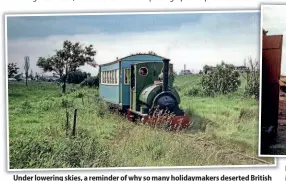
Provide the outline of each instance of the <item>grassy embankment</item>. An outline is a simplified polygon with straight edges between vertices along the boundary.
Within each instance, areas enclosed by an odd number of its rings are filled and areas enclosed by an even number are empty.
[[[196,97],[188,96],[188,91],[200,80],[200,76],[180,76],[175,79],[175,84],[181,96],[181,107],[191,114],[191,118],[194,122],[193,127],[180,133],[169,132],[156,128],[134,124],[119,116],[107,112],[106,107],[97,97],[98,93],[96,89],[86,88],[82,89],[76,86],[75,91],[61,96],[59,87],[53,83],[30,82],[27,88],[23,83],[9,83],[9,124],[10,168],[45,168],[96,167],[123,167],[146,166],[181,166],[236,165],[263,164],[274,163],[274,159],[268,158],[257,158],[258,140],[258,103],[255,99],[243,98],[244,79],[238,92],[228,95],[213,97]],[[72,125],[74,108],[78,108],[77,125],[77,135],[74,139],[66,135],[66,108],[67,104],[70,123]]]

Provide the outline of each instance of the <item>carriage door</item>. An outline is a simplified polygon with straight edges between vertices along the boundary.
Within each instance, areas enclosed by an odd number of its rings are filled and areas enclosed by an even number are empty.
[[[279,96],[280,85],[279,85],[281,66],[282,43],[283,35],[273,35],[271,36],[263,35],[262,65],[262,79],[261,112],[261,143],[268,142],[267,140],[271,139],[269,136],[276,134],[278,123]]]
[[[136,100],[133,99],[136,99],[136,94],[135,79],[135,66],[137,65],[131,65],[131,76],[130,80],[131,78],[130,83],[130,104],[131,110],[136,110]]]

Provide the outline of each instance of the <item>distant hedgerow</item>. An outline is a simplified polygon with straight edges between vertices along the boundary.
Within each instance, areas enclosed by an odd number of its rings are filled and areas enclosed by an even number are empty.
[[[89,77],[83,80],[80,84],[81,87],[85,86],[92,87],[98,87],[99,85],[99,77],[97,76],[93,77]]]
[[[203,76],[202,79],[201,83],[203,90],[207,95],[218,94],[225,94],[237,91],[241,83],[241,82],[239,78],[240,76],[239,72],[235,71],[235,69],[234,65],[230,64],[225,64],[223,61],[221,64],[216,66],[214,70],[210,73]]]

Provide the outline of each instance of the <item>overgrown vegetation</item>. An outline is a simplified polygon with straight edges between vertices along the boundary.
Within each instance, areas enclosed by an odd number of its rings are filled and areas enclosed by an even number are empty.
[[[198,84],[194,86],[188,91],[188,95],[193,96],[213,96],[221,94],[226,94],[234,92],[236,92],[241,84],[239,72],[235,71],[235,67],[231,64],[225,64],[223,61],[222,63],[213,68],[209,73],[208,70],[204,70],[205,74],[203,75],[201,80]],[[204,66],[204,69],[209,69],[208,66]]]
[[[245,61],[245,66],[242,66],[247,70],[241,71],[236,70],[234,66],[230,64],[226,64],[223,62],[215,67],[204,66],[204,73],[202,76],[203,71],[198,75],[202,75],[201,80],[197,82],[185,92],[186,95],[191,96],[198,96],[202,97],[209,96],[213,97],[215,96],[234,93],[240,90],[238,89],[243,89],[244,93],[242,94],[246,97],[253,97],[258,100],[259,96],[259,79],[260,81],[259,72],[259,65],[258,61],[254,60],[250,57]],[[242,78],[246,82],[242,83]]]
[[[259,63],[257,60],[253,60],[250,56],[246,61],[245,59],[245,65],[246,63],[249,70],[250,71],[246,72],[246,79],[247,83],[245,87],[245,96],[250,97],[254,97],[257,99],[259,99],[259,89],[260,81],[259,83],[260,78],[259,69]]]
[[[201,84],[203,89],[204,94],[208,95],[223,94],[231,93],[237,91],[240,84],[241,83],[239,79],[240,77],[239,73],[236,71],[234,71],[234,66],[230,64],[225,64],[223,61],[221,64],[216,66],[214,70],[210,73],[209,74],[205,74],[202,78]]]
[[[257,158],[258,138],[258,104],[255,99],[244,99],[244,87],[247,81],[241,76],[241,84],[236,92],[209,97],[189,96],[188,91],[202,80],[202,75],[187,75],[185,76],[176,76],[174,84],[178,90],[182,101],[180,105],[191,118],[193,124],[191,128],[181,132],[169,132],[161,129],[129,122],[125,118],[107,111],[107,105],[99,99],[97,89],[78,85],[68,84],[66,94],[62,94],[56,83],[31,81],[29,86],[25,87],[23,82],[14,82],[9,84],[9,134],[10,168],[36,168],[109,167],[158,166],[189,166],[212,165],[233,165],[264,164],[275,163],[272,158]],[[78,109],[76,131],[76,138],[71,137],[74,109]],[[67,115],[70,123],[68,131],[66,125]]]
[[[97,76],[93,76],[95,77],[89,77],[83,80],[80,84],[81,87],[86,86],[91,87],[89,88],[94,87],[99,87],[99,77]]]

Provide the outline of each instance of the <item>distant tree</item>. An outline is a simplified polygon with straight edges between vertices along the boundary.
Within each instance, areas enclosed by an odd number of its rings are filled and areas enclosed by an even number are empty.
[[[24,65],[25,74],[26,82],[26,87],[27,85],[27,81],[29,74],[30,64],[30,60],[28,56],[24,57],[24,62],[25,60]]]
[[[51,57],[45,58],[40,56],[37,63],[37,67],[38,66],[44,70],[44,72],[51,72],[53,71],[57,73],[63,81],[64,83],[62,89],[63,93],[67,92],[66,91],[66,88],[67,76],[69,72],[76,71],[78,67],[82,66],[86,63],[90,63],[94,62],[94,58],[92,58],[96,55],[96,51],[93,49],[93,45],[91,45],[84,47],[78,42],[74,43],[74,44],[70,41],[67,40],[63,42],[63,46],[60,50],[55,50],[55,54]]]
[[[248,71],[246,71],[246,76],[243,77],[246,78],[246,83],[244,95],[247,97],[252,97],[252,96],[258,100],[259,98],[260,76],[260,70],[259,61],[251,59],[253,58],[251,57],[247,57],[249,58],[245,59],[245,63],[248,69]]]
[[[18,81],[24,80],[22,79],[23,73],[21,73],[14,76],[14,78]]]
[[[203,68],[203,73],[206,74],[207,74],[210,69],[211,71],[211,68],[207,65],[206,64]]]
[[[18,72],[19,66],[18,68],[16,63],[9,63],[8,66],[8,78],[11,78],[15,76],[15,74],[19,73]]]
[[[35,77],[38,82],[39,79],[39,75],[36,71]]]
[[[38,80],[43,81],[47,81],[47,80],[42,73],[41,77],[39,74]]]
[[[70,83],[78,84],[80,83],[88,77],[88,74],[85,72],[83,72],[79,70],[75,71],[69,72],[67,79],[67,82]]]
[[[34,80],[34,75],[32,69],[29,76],[31,80]]]
[[[203,73],[202,69],[201,71],[200,69],[199,74],[202,75]]]

